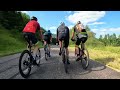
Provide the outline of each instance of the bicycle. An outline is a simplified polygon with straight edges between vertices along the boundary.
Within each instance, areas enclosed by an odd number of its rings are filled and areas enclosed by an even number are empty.
[[[45,55],[45,59],[47,62],[48,58],[49,56],[50,58],[50,52],[48,48],[48,44],[46,44],[45,48],[44,46]]]
[[[82,64],[83,69],[87,70],[85,69],[87,69],[89,65],[89,60],[88,62],[89,58],[89,53],[86,47],[82,47],[84,43],[81,42],[79,48],[78,46],[79,54],[77,54],[78,58],[77,57],[78,62],[80,60]],[[73,41],[77,41],[75,39],[71,39]],[[81,55],[80,57],[80,53],[82,53]],[[81,46],[81,47],[80,48],[80,46]]]
[[[67,62],[68,58],[66,57],[68,57],[66,53],[65,44],[63,39],[62,41],[62,46],[61,50],[62,60],[64,64],[64,68],[66,73],[68,73],[68,60]]]
[[[34,65],[33,62],[34,61],[33,58],[32,52],[33,54],[32,49],[33,45],[32,42],[26,34],[25,39],[28,43],[28,49],[30,50],[24,50],[21,54],[19,60],[19,71],[22,77],[26,78],[30,75],[31,69]],[[40,66],[40,62],[41,56],[40,48],[39,47],[35,58],[37,63],[38,68]],[[24,59],[25,54],[27,54],[25,58]],[[24,68],[25,69],[22,69],[22,65]]]

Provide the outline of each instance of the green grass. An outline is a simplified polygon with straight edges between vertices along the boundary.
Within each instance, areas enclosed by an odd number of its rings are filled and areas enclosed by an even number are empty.
[[[87,48],[89,52],[90,59],[94,60],[95,61],[99,62],[115,70],[120,72],[120,47],[117,47],[107,46],[105,47],[93,47],[95,48],[91,47],[87,47]],[[74,51],[74,47],[70,47],[70,50]]]
[[[22,33],[20,33],[14,30],[7,30],[1,27],[0,28],[0,57],[8,55],[13,54],[20,52],[22,52],[25,48],[26,50],[26,43],[23,38],[22,35]],[[40,47],[42,47],[42,45],[40,42]]]

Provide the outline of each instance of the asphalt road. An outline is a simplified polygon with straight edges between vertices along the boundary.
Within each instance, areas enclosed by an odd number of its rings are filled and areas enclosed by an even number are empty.
[[[66,74],[64,68],[64,66],[61,60],[61,57],[58,55],[59,49],[57,46],[52,46],[51,57],[50,57],[47,62],[44,57],[44,53],[43,49],[41,49],[42,59],[41,58],[41,63],[40,67],[35,66],[35,67],[32,68],[30,76],[29,75],[28,79],[120,79],[120,73],[113,70],[109,68],[104,65],[99,63],[92,60],[89,60],[89,66],[87,70],[84,70],[82,67],[80,62],[76,62],[75,60],[74,53],[72,52],[70,52],[70,64],[68,69],[69,73],[70,74]],[[9,56],[1,57],[0,60],[0,79],[25,79],[20,75],[18,65],[20,54],[20,53],[18,54],[11,55]]]

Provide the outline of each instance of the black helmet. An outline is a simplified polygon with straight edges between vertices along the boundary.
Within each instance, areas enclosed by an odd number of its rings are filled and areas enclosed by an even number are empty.
[[[50,33],[50,30],[47,31]]]
[[[78,20],[77,24],[81,24],[80,20],[79,22]]]
[[[33,17],[32,15],[31,20],[33,20],[37,21],[37,19],[34,15]]]

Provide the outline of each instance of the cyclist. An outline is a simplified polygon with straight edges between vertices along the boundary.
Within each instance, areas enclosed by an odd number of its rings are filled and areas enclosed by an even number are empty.
[[[23,30],[23,35],[25,39],[26,34],[32,42],[33,46],[34,44],[33,57],[33,61],[34,59],[33,64],[37,65],[35,58],[35,56],[39,47],[38,43],[39,45],[39,42],[35,35],[37,29],[38,31],[39,29],[39,34],[41,39],[43,40],[42,34],[42,30],[40,29],[40,25],[37,21],[37,19],[35,16],[31,17],[31,19],[26,25]]]
[[[80,55],[78,54],[80,52],[78,51],[78,47],[82,41],[83,42],[82,47],[84,48],[84,44],[87,40],[88,39],[88,36],[85,28],[84,28],[84,25],[79,20],[76,25],[74,26],[74,31],[72,32],[72,37],[71,40],[75,40],[75,38],[76,38],[76,43],[75,43],[75,55],[80,56],[80,57],[79,57],[76,59],[77,62],[79,60],[79,58],[81,58],[81,52]],[[76,37],[74,38],[74,36]],[[75,35],[76,35],[76,36]]]
[[[70,64],[69,59],[69,52],[68,48],[69,42],[69,35],[70,37],[69,33],[69,29],[66,25],[65,27],[65,23],[63,22],[61,22],[61,24],[57,29],[57,37],[56,38],[58,43],[59,41],[60,50],[59,55],[61,55],[62,51],[61,53],[62,43],[63,39],[64,40],[66,51],[66,53],[68,57],[66,58],[68,58],[67,63]],[[63,61],[63,63],[64,63],[64,62]]]
[[[46,31],[43,35],[44,35],[44,51],[47,44],[48,44],[49,48],[49,58],[51,56],[50,53],[50,44],[52,41],[52,34],[50,30]]]

